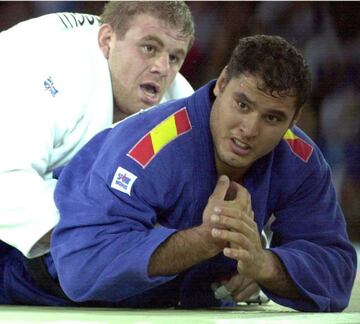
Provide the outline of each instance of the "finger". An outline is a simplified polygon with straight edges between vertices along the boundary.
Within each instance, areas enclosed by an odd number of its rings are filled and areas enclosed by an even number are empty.
[[[251,201],[250,202],[247,206],[246,211],[246,215],[247,215],[251,218],[252,211],[253,213]],[[251,198],[249,199],[251,200]]]
[[[237,286],[235,290],[234,288],[232,291],[232,295],[234,296],[241,293],[243,291],[249,286],[255,284],[257,286],[258,286],[256,282],[254,280],[247,277],[239,274],[242,278],[243,276],[243,280],[242,284]]]
[[[231,295],[235,296],[236,295],[246,288],[251,282],[253,280],[249,279],[248,279],[244,276],[238,273],[237,275],[232,276],[229,280],[222,283],[225,288],[229,291],[230,291]]]
[[[237,183],[233,181],[230,181],[230,185],[225,198],[226,201],[232,201],[236,198],[237,192]]]
[[[224,248],[223,252],[225,256],[240,262],[243,264],[244,264],[248,263],[251,257],[247,249],[242,249],[236,248],[236,249],[228,247],[227,247],[225,248]],[[239,269],[239,264],[238,267]]]
[[[210,198],[224,200],[230,184],[230,182],[229,178],[225,175],[221,175],[218,180],[213,192]]]
[[[232,181],[232,186],[234,191],[235,189],[236,193],[235,200],[243,204],[251,204],[251,197],[247,189],[243,186],[236,182]]]
[[[237,293],[231,294],[232,297],[234,301],[238,302],[242,302],[247,300],[249,299],[255,294],[259,292],[259,288],[257,284],[254,282],[253,282],[241,291]]]
[[[254,212],[252,209],[249,214],[250,215],[250,219],[254,220],[255,217]]]
[[[247,224],[243,219],[239,219],[221,215],[217,215],[213,214],[210,219],[212,224],[221,232],[214,231],[215,235],[224,240],[228,240],[229,242],[236,243],[237,238],[236,236],[240,234],[252,240],[257,240],[258,233],[257,232],[257,226],[253,224]]]
[[[240,288],[240,290],[245,287],[244,284],[244,282],[246,277],[242,275],[238,274],[237,274],[233,276],[228,280],[225,280],[220,283],[225,286],[226,289],[232,293],[236,293]],[[247,284],[246,285],[247,287]]]
[[[223,282],[222,283],[229,291],[234,292],[240,287],[241,287],[246,279],[246,277],[238,273],[237,274],[231,277],[230,279]]]
[[[235,185],[237,189],[237,193],[235,198],[234,201],[236,203],[249,215],[250,215],[252,209],[251,196],[247,189],[239,184],[235,183],[234,182],[234,187]]]
[[[214,292],[215,298],[221,300],[219,299],[223,299],[231,295],[231,292],[224,286],[222,285],[218,287]]]
[[[249,251],[251,250],[251,243],[249,239],[243,235],[241,234],[223,230],[223,229],[214,228],[210,231],[214,239],[219,240],[226,242],[228,247],[232,249],[235,249],[235,251],[240,251],[244,250]],[[230,256],[231,254],[233,259],[238,260],[237,255],[237,254],[233,255],[233,250],[230,254]]]
[[[257,228],[257,224],[254,220],[254,214],[251,210],[249,214],[245,211],[242,211],[235,207],[236,206],[230,206],[225,205],[221,206],[217,206],[216,211],[214,211],[214,213],[220,216],[229,217],[240,220],[244,222],[250,227],[254,229]]]

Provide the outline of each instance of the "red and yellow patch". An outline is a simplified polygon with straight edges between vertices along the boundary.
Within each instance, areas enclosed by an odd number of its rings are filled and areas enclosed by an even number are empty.
[[[181,135],[186,133],[192,129],[189,117],[185,106],[161,122],[156,126],[136,143],[127,154],[130,157],[144,168],[149,164],[159,151],[172,141]]]
[[[309,158],[310,158],[313,151],[313,147],[302,139],[297,136],[289,129],[288,129],[283,138],[285,139],[293,153],[296,155],[305,162],[308,162]]]

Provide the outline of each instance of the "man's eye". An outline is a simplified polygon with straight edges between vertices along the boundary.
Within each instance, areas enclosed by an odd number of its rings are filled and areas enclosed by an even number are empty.
[[[272,115],[268,115],[267,118],[268,121],[272,123],[275,123],[279,121],[279,118],[276,116]]]
[[[143,48],[144,53],[150,54],[154,53],[155,49],[155,47],[151,45],[144,45]]]
[[[171,64],[175,64],[179,62],[179,57],[175,55],[170,55],[169,58],[169,60]]]
[[[240,102],[239,101],[238,106],[241,111],[246,111],[248,107],[246,103],[242,102]]]

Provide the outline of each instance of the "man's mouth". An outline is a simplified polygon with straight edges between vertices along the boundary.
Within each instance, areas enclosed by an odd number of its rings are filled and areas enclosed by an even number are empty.
[[[247,144],[235,138],[233,138],[233,142],[239,147],[242,149],[248,150],[249,148],[250,150],[250,146]]]
[[[152,83],[143,83],[145,84],[141,84],[140,87],[145,95],[150,99],[153,100],[159,100],[160,87],[158,84]]]
[[[232,149],[234,152],[236,154],[241,156],[246,155],[251,151],[251,147],[249,144],[245,143],[240,140],[236,138],[232,138],[231,140],[232,144],[233,142]]]

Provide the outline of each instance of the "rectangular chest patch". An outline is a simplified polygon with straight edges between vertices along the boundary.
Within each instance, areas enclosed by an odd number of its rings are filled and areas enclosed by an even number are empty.
[[[130,157],[144,168],[146,167],[161,149],[181,135],[186,133],[191,130],[192,127],[189,118],[186,107],[179,110],[158,124],[135,144],[127,154]]]
[[[121,192],[123,192],[129,195],[130,197],[131,193],[131,189],[133,184],[137,178],[137,176],[121,167],[118,167],[115,173],[111,184],[111,188],[115,189]]]
[[[297,136],[289,129],[288,129],[284,136],[285,141],[286,141],[293,153],[299,157],[299,158],[305,162],[308,162],[309,158],[310,158],[313,151],[313,147],[302,139]]]

